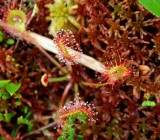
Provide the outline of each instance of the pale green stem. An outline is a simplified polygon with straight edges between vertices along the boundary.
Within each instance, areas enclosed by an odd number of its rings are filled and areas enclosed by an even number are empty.
[[[70,76],[68,75],[66,76],[55,78],[48,78],[48,81],[51,82],[57,82],[66,81],[70,79]]]
[[[79,88],[77,83],[75,83],[74,86],[75,96],[78,96],[79,94]]]

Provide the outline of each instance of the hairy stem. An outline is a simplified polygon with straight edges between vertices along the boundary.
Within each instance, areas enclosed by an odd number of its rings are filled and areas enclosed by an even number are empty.
[[[78,56],[76,60],[75,60],[76,62],[81,64],[93,70],[101,73],[105,71],[104,70],[105,66],[102,63],[91,57],[76,51],[72,49],[70,49],[68,50],[70,55],[74,54],[78,54],[79,58]],[[33,32],[29,32],[28,34],[38,42],[44,49],[56,54],[58,54],[58,51],[56,45],[52,42],[54,41],[50,39],[40,35]]]
[[[54,41],[46,37],[40,35],[33,32],[27,32],[26,30],[25,34],[19,34],[15,32],[15,34],[13,34],[14,32],[11,33],[15,36],[20,37],[24,39],[28,42],[34,45],[38,48],[39,48],[42,53],[44,53],[49,60],[53,63],[65,73],[67,73],[67,70],[62,69],[60,64],[48,54],[45,50],[49,51],[53,53],[58,54],[57,46],[52,42]],[[105,67],[102,63],[91,57],[76,51],[71,49],[69,49],[69,53],[70,55],[74,54],[78,54],[79,58],[78,56],[76,60],[75,60],[76,62],[81,64],[93,70],[101,73],[103,72]],[[2,28],[10,33],[8,30],[11,28],[6,27],[6,24],[2,21],[0,21],[0,27],[2,27]]]

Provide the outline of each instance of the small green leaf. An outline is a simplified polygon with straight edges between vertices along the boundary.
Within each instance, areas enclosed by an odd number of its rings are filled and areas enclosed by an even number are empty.
[[[68,127],[66,126],[63,127],[64,131],[67,131]]]
[[[62,137],[64,136],[59,136],[57,140],[66,140]]]
[[[0,91],[0,97],[2,97],[3,93],[4,92]]]
[[[84,140],[84,137],[81,135],[79,135],[77,136],[78,140]]]
[[[68,136],[68,132],[63,132],[63,136],[66,137]]]
[[[73,128],[69,128],[69,134],[71,135],[75,135],[75,130]]]
[[[149,103],[151,107],[157,106],[155,105],[157,104],[153,101],[150,101],[150,103]]]
[[[156,106],[156,103],[153,101],[143,101],[142,104],[143,107],[147,106],[151,106],[152,107]]]
[[[6,85],[6,89],[10,94],[11,96],[20,88],[21,84],[19,83],[10,83]]]
[[[27,130],[29,131],[27,132],[31,132],[33,130],[34,126],[31,122],[28,126]]]
[[[0,113],[0,120],[1,122],[4,118],[3,119],[3,115],[4,114]]]
[[[148,106],[148,101],[143,101],[142,104],[143,107]]]
[[[11,81],[9,80],[0,80],[0,88],[5,88],[5,86]]]
[[[14,138],[19,128],[18,126],[15,126],[12,131],[11,133],[11,137]]]
[[[0,35],[0,42],[2,42],[4,38],[3,39],[3,35]]]
[[[74,137],[73,136],[69,136],[68,138],[67,136],[67,140],[74,140]]]
[[[5,113],[5,115],[4,113],[5,121],[9,123],[11,120],[15,115],[14,113]]]
[[[83,114],[85,115],[81,115],[77,117],[78,119],[85,122],[87,118],[87,115]]]
[[[29,112],[28,111],[28,106],[24,106],[22,110],[21,111],[25,113]]]
[[[3,93],[2,97],[3,99],[7,99],[10,98],[10,94],[6,92],[4,93]]]
[[[18,101],[14,102],[16,106],[20,106],[22,102],[21,101]]]
[[[13,45],[15,43],[14,39],[9,39],[5,42],[9,45]]]
[[[13,97],[16,99],[21,99],[22,97],[22,95],[18,93],[19,94],[17,94]]]
[[[157,16],[158,17],[160,17],[160,0],[139,0],[140,3],[148,10],[153,14]]]
[[[69,117],[68,125],[71,126],[73,125],[75,119],[73,117]]]
[[[30,119],[30,118],[32,114],[31,112],[28,112],[25,117],[25,119]]]
[[[23,116],[22,116],[18,118],[17,121],[18,124],[24,124],[29,125],[30,124],[29,120],[23,118]]]

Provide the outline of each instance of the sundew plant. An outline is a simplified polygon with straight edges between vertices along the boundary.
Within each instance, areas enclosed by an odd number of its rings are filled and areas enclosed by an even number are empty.
[[[160,20],[160,4],[159,0],[75,0],[1,0],[0,3],[0,102],[0,140],[159,140],[160,136],[159,114],[160,106]]]

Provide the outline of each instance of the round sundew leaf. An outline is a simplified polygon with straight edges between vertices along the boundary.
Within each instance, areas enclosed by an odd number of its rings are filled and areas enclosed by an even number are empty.
[[[26,14],[21,10],[16,10],[18,9],[14,10],[10,10],[7,16],[7,23],[12,27],[17,30],[21,32],[25,31],[26,18]]]
[[[14,39],[9,39],[6,41],[7,45],[13,45],[15,43]]]
[[[5,86],[11,81],[9,80],[0,80],[0,88],[5,88]]]
[[[158,17],[160,17],[160,0],[139,0],[140,3],[148,10],[153,14],[157,16]]]
[[[20,88],[21,84],[19,83],[10,83],[6,85],[6,89],[10,94],[11,96]]]

